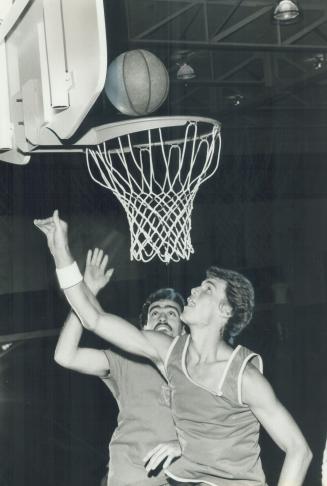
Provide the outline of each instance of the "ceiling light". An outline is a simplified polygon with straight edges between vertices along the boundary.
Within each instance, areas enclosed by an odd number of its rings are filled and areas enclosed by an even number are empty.
[[[311,65],[314,70],[319,70],[326,66],[327,66],[327,56],[323,53],[317,53],[316,55],[304,59],[304,62]]]
[[[192,79],[196,77],[195,71],[194,70],[189,64],[185,63],[179,65],[179,68],[177,72],[177,79],[186,80]]]
[[[234,106],[239,106],[242,102],[244,100],[244,96],[240,94],[234,94],[236,95],[231,95],[226,98],[230,101],[229,102]]]
[[[14,344],[12,343],[5,343],[0,346],[1,347],[1,351],[6,351]]]
[[[296,0],[278,0],[277,5],[273,13],[274,20],[278,21],[282,24],[292,23],[298,19],[300,15],[300,10],[297,4]]]

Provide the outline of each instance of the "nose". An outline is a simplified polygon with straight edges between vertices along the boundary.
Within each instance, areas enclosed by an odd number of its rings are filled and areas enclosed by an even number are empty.
[[[192,288],[191,290],[191,294],[192,296],[197,294],[198,290],[198,288]]]
[[[159,316],[159,321],[161,322],[165,322],[166,320],[166,316],[165,312],[161,312]]]

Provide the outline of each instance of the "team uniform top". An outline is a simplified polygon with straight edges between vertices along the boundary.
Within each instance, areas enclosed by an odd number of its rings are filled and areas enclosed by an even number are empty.
[[[128,355],[121,354],[108,349],[105,353],[109,361],[110,371],[109,377],[102,380],[108,386],[117,402],[119,407],[118,424],[113,434],[109,447],[109,465],[108,486],[158,486],[166,483],[166,475],[161,471],[157,475],[148,477],[143,461],[144,456],[153,448],[161,442],[173,440],[177,440],[176,432],[169,405],[169,388],[163,377],[148,360],[135,358],[130,359]]]
[[[190,335],[184,335],[176,338],[171,345],[166,361],[167,378],[171,387],[171,399],[172,411],[183,455],[166,470],[167,474],[174,479],[182,482],[197,483],[203,483],[214,486],[266,486],[265,478],[260,461],[260,448],[258,444],[259,432],[259,422],[247,405],[242,402],[241,389],[243,372],[250,360],[262,371],[262,362],[261,357],[242,346],[235,348],[227,363],[216,392],[210,390],[192,380],[187,370],[186,363],[186,358],[190,341]]]

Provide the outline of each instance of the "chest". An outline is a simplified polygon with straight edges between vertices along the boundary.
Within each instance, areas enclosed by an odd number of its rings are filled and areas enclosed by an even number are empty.
[[[221,361],[210,363],[193,363],[187,360],[185,363],[186,372],[189,376],[193,382],[213,392],[218,393],[223,380],[227,362],[225,361]]]

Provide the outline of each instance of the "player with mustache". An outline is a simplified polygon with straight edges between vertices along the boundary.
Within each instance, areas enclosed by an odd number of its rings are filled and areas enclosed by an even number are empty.
[[[111,347],[104,350],[82,347],[80,345],[83,328],[77,316],[71,311],[62,329],[55,351],[55,359],[58,364],[72,370],[99,377],[110,390],[118,403],[119,409],[117,420],[118,424],[112,436],[109,447],[108,486],[160,486],[168,484],[162,466],[150,472],[145,469],[143,459],[150,449],[156,448],[162,455],[162,465],[167,466],[181,453],[170,408],[170,393],[166,381],[149,360],[130,355]],[[184,304],[183,298],[173,288],[163,288],[151,294],[143,305],[138,324],[142,328],[174,337],[181,333],[183,328],[180,317]],[[113,272],[112,268],[107,270],[108,256],[97,248],[87,254],[84,282],[95,297],[108,282]],[[97,302],[98,309],[102,311],[100,306]]]

